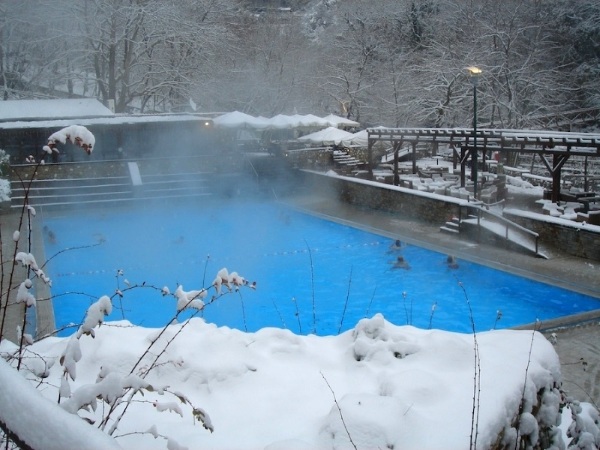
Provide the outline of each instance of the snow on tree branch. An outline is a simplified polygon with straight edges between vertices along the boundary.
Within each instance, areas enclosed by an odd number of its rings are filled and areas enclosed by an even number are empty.
[[[20,284],[17,293],[17,297],[16,299],[17,303],[25,303],[27,307],[31,307],[36,305],[36,300],[34,296],[28,291],[32,286],[31,280],[27,279]]]
[[[87,311],[84,322],[81,326],[76,334],[77,338],[84,334],[88,335],[95,336],[93,329],[103,323],[104,317],[110,314],[112,310],[112,304],[110,298],[104,294],[98,301],[91,305]]]
[[[177,300],[177,311],[181,311],[186,308],[201,310],[203,309],[205,305],[202,299],[203,299],[207,296],[207,292],[205,289],[188,291],[184,291],[183,286],[179,285],[174,295]]]
[[[95,383],[85,384],[72,393],[71,397],[61,402],[60,406],[66,411],[75,414],[82,408],[89,407],[95,411],[97,407],[97,399],[101,399],[107,403],[111,404],[121,397],[126,389],[133,389],[137,391],[144,389],[148,389],[152,390],[152,386],[138,376],[132,375],[123,377],[115,372],[106,374],[106,376]]]
[[[15,257],[15,261],[20,263],[25,267],[29,267],[34,270],[36,270],[39,268],[36,261],[34,256],[30,253],[22,252],[18,252]]]

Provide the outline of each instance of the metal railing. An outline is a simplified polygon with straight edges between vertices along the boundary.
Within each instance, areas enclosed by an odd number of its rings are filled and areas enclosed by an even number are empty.
[[[520,236],[531,239],[535,253],[539,255],[539,234],[520,225],[508,219],[502,215],[489,209],[478,202],[469,204],[468,208],[477,211],[477,225],[480,229],[482,227],[481,222],[482,215],[486,215],[496,219],[495,223],[504,227],[504,234],[503,236],[506,241],[515,242],[515,241],[511,239],[510,231],[518,232]]]

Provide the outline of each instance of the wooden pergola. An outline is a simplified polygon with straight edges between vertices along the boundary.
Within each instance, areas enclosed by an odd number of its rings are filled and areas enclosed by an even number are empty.
[[[453,149],[453,153],[461,168],[461,185],[465,186],[467,161],[475,154],[482,152],[484,161],[487,152],[499,152],[507,161],[509,153],[531,153],[538,155],[552,177],[552,186],[551,201],[557,203],[560,199],[561,169],[571,156],[600,157],[600,134],[527,130],[495,129],[477,129],[476,136],[472,128],[454,128],[450,129],[434,128],[368,128],[368,165],[369,177],[373,176],[372,154],[374,144],[381,141],[390,142],[396,156],[394,160],[394,185],[399,183],[397,154],[404,144],[409,143],[412,147],[413,174],[417,172],[417,143],[428,143],[435,148],[440,144],[447,144]]]

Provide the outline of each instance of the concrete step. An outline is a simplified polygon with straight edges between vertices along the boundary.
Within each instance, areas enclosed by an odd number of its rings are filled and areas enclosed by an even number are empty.
[[[457,228],[444,226],[441,226],[440,229],[441,232],[444,232],[452,234],[459,234],[460,232],[461,231]]]

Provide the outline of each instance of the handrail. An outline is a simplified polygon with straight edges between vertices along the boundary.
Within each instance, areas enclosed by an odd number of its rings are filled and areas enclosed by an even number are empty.
[[[534,239],[535,249],[535,253],[538,254],[539,250],[539,233],[528,229],[519,224],[508,219],[502,215],[488,209],[484,207],[478,203],[471,203],[468,207],[474,209],[478,211],[477,218],[477,225],[480,226],[481,213],[487,214],[495,218],[504,223],[505,227],[505,235],[504,237],[508,242],[509,238],[509,228],[511,227],[520,231],[530,236]]]
[[[257,184],[260,178],[258,172],[254,166],[250,158],[245,157],[244,160],[248,163],[255,175]]]

